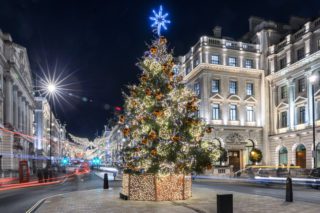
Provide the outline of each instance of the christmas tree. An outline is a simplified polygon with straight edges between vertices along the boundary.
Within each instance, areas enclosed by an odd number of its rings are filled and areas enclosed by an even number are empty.
[[[127,172],[168,173],[189,173],[193,171],[199,172],[206,168],[210,168],[213,161],[219,160],[220,150],[215,145],[201,140],[205,133],[210,133],[212,128],[206,128],[203,122],[198,116],[198,99],[194,92],[186,88],[182,83],[183,77],[173,72],[175,65],[172,53],[167,51],[167,40],[163,36],[159,36],[154,40],[137,65],[142,71],[140,78],[140,84],[129,86],[130,94],[125,94],[125,114],[120,116],[119,122],[122,126],[123,133],[126,139],[123,151],[123,155],[127,168]]]

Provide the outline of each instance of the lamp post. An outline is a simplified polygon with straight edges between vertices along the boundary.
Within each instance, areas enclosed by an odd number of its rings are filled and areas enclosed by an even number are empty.
[[[313,134],[313,149],[312,153],[313,163],[314,168],[317,168],[316,163],[316,155],[315,138],[315,103],[314,94],[315,92],[314,85],[317,80],[317,76],[315,75],[311,75],[309,78],[309,80],[312,86],[312,118]]]
[[[49,136],[49,146],[50,144],[49,154],[50,158],[49,163],[49,167],[51,167],[52,163],[52,113],[54,106],[54,104],[52,104],[52,109],[50,109],[49,121],[50,125]],[[56,85],[52,83],[49,83],[47,86],[47,90],[49,94],[49,100],[50,98],[50,96],[54,95],[54,94],[56,90]],[[50,106],[50,100],[49,101],[48,100]]]

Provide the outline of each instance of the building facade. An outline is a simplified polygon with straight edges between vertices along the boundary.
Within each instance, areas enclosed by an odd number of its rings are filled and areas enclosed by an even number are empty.
[[[199,108],[199,116],[215,129],[206,140],[211,140],[228,151],[228,158],[227,165],[232,165],[235,172],[250,164],[249,156],[251,148],[257,148],[263,151],[263,164],[270,165],[296,165],[302,168],[313,168],[312,153],[313,148],[312,141],[312,87],[308,77],[315,74],[319,77],[315,86],[315,116],[317,128],[320,123],[320,108],[319,104],[320,96],[320,58],[320,37],[320,18],[312,21],[296,17],[291,18],[289,24],[282,24],[251,16],[249,20],[249,30],[239,42],[227,37],[222,37],[220,27],[214,28],[212,37],[202,36],[187,54],[178,58],[179,64],[176,69],[177,74],[184,75],[184,83],[200,97]],[[317,159],[320,166],[320,135],[316,133]]]
[[[67,143],[66,134],[66,130],[65,125],[61,124],[59,120],[56,118],[48,101],[45,97],[35,97],[35,113],[34,111],[35,119],[35,140],[34,142],[36,150],[38,164],[37,165],[38,168],[44,168],[47,164],[48,159],[50,159],[50,145],[51,147],[51,156],[53,163],[58,163],[61,157],[64,157],[66,152],[64,143]],[[50,113],[51,117],[51,139],[50,136]]]
[[[12,38],[9,34],[3,33],[0,29],[0,171],[5,172],[18,171],[19,161],[23,160],[27,160],[32,169],[35,165],[35,161],[31,159],[35,155],[33,143],[33,112],[34,106],[33,91],[30,67],[27,52],[25,48],[13,42]]]

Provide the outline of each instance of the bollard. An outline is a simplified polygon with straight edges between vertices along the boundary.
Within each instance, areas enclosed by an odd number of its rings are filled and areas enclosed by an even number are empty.
[[[217,213],[233,213],[233,194],[217,194]]]
[[[286,184],[286,202],[293,202],[293,196],[292,183],[292,179],[289,177],[287,177]]]
[[[108,175],[106,172],[104,175],[104,189],[109,189],[108,179]]]

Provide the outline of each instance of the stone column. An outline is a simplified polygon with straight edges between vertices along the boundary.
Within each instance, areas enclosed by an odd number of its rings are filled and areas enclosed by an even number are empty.
[[[22,127],[22,116],[21,112],[22,104],[22,93],[20,92],[18,92],[18,103],[17,101],[18,105],[18,109],[17,113],[18,117],[18,130],[21,131]]]
[[[5,102],[5,123],[13,124],[13,93],[12,95],[13,89],[13,81],[11,77],[10,76],[6,76],[6,81]]]
[[[17,129],[18,129],[19,124],[18,121],[18,103],[19,105],[18,100],[18,88],[16,87],[14,87],[13,96],[13,102],[14,104],[13,108],[14,106],[13,111],[13,124],[16,130]]]
[[[294,130],[295,122],[295,106],[294,102],[295,98],[295,84],[292,78],[290,79],[288,79],[288,83],[289,101],[289,116],[288,114],[289,128],[290,130]]]
[[[312,74],[312,72],[309,72],[305,74],[306,78],[307,88],[307,107],[305,108],[306,110],[306,121],[307,121],[309,125],[313,125],[313,117],[312,100],[312,85],[309,80],[309,78]]]

